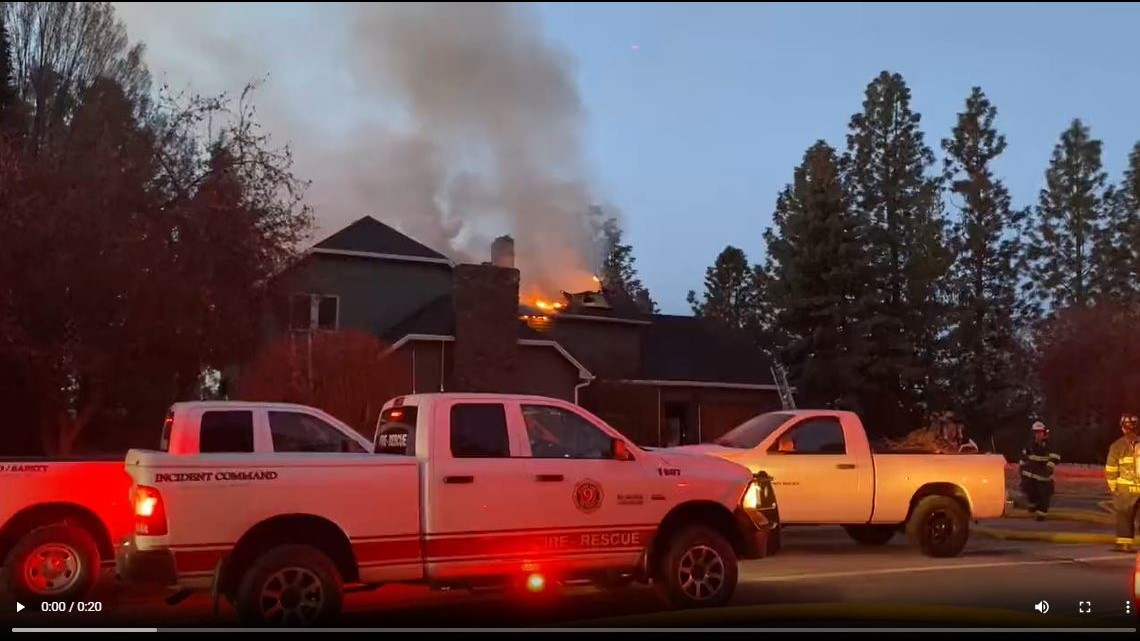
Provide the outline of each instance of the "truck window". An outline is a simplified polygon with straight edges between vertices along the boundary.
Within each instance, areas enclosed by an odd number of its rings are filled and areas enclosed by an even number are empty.
[[[502,404],[490,403],[453,404],[450,414],[450,447],[453,458],[510,458],[509,440],[505,410]]]
[[[419,412],[415,406],[401,406],[387,409],[382,412],[379,418],[376,432],[375,453],[415,456],[415,428]]]
[[[332,452],[361,453],[366,451],[360,444],[322,419],[305,413],[288,411],[268,411],[271,436],[275,452]]]
[[[771,452],[779,454],[794,454],[839,455],[846,454],[846,447],[842,427],[837,417],[818,417],[800,423],[781,435],[776,444],[772,445]]]
[[[531,455],[535,458],[599,459],[611,458],[612,438],[579,415],[559,407],[542,405],[522,405],[522,411],[531,447]]]
[[[254,451],[253,418],[251,411],[234,411],[207,411],[202,414],[199,435],[199,453],[250,453]]]
[[[173,427],[174,415],[173,411],[168,411],[168,412],[164,420],[161,438],[159,446],[159,450],[165,452],[169,450],[171,432]]]
[[[744,449],[751,449],[756,447],[777,429],[791,418],[791,414],[781,413],[765,413],[752,418],[739,425],[715,440],[714,444],[726,447]]]

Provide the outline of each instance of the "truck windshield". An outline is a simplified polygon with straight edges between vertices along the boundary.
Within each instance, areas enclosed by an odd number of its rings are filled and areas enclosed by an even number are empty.
[[[767,413],[756,416],[739,425],[714,441],[716,445],[733,448],[744,449],[752,449],[758,445],[775,430],[791,418],[791,414],[779,413]]]

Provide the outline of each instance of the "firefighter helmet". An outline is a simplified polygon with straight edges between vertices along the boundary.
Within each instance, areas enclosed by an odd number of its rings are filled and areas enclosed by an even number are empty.
[[[1140,428],[1140,420],[1136,415],[1126,414],[1120,418],[1120,424],[1122,431],[1128,434],[1135,434],[1139,426]]]
[[[1034,432],[1041,432],[1048,433],[1048,429],[1044,423],[1040,421],[1037,421],[1033,423],[1031,430]]]

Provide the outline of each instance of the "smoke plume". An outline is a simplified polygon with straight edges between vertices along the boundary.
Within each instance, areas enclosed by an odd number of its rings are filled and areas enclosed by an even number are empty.
[[[229,85],[270,75],[255,97],[263,121],[276,140],[293,145],[299,175],[313,181],[309,196],[324,234],[368,213],[461,262],[488,260],[490,239],[505,233],[513,234],[526,292],[589,289],[597,262],[590,205],[594,203],[581,146],[584,113],[569,57],[546,42],[536,19],[522,7],[503,3],[351,4],[309,11],[304,36],[289,38],[289,25],[282,27],[289,49],[272,56],[274,28],[266,26],[249,35],[234,27],[234,17],[203,5],[183,5],[173,13],[120,4],[132,36],[151,43],[151,65],[161,72],[152,55],[172,38],[181,42],[181,55],[165,54],[178,67],[180,56],[194,56],[194,68],[180,63],[192,90],[201,90],[202,60],[214,56],[214,71]]]

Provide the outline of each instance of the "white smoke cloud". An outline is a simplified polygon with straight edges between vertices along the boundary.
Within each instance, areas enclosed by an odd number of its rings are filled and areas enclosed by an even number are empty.
[[[492,3],[290,5],[288,10],[247,5],[121,3],[117,7],[133,37],[148,42],[151,70],[195,91],[234,90],[251,80],[269,77],[255,96],[261,119],[275,139],[292,145],[299,175],[312,181],[309,199],[325,234],[367,213],[393,225],[420,241],[460,260],[487,260],[490,237],[512,233],[525,286],[546,290],[588,288],[596,259],[586,213],[594,201],[581,148],[584,113],[569,57],[546,42],[536,19],[520,6]]]

